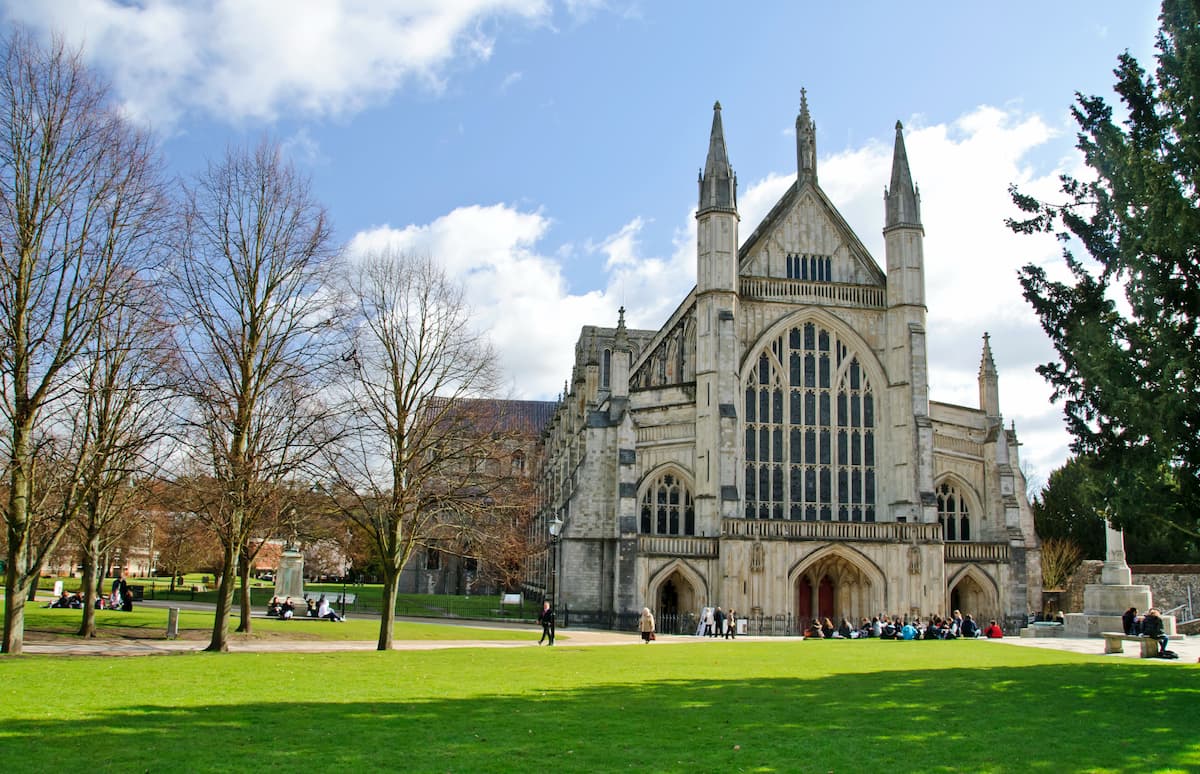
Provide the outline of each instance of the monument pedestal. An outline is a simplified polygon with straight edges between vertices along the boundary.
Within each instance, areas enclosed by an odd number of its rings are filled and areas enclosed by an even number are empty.
[[[1106,528],[1106,560],[1101,571],[1101,583],[1086,585],[1084,589],[1084,611],[1080,613],[1069,613],[1064,616],[1064,634],[1069,637],[1099,637],[1102,632],[1123,632],[1123,614],[1132,606],[1142,616],[1153,606],[1151,591],[1148,585],[1132,584],[1132,573],[1125,560],[1122,533],[1107,523]],[[1163,616],[1164,628],[1168,636],[1176,634],[1174,616]]]
[[[281,554],[275,582],[275,595],[283,599],[290,596],[294,602],[303,599],[303,553],[293,549],[285,549]]]

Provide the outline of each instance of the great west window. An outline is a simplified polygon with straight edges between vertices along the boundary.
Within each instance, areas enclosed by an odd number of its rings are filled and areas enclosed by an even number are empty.
[[[876,513],[876,403],[872,388],[856,355],[833,333],[811,322],[789,329],[761,352],[745,383],[745,514],[746,518],[875,522]]]

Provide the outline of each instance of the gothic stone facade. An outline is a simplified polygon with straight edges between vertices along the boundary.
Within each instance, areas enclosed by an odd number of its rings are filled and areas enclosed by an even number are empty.
[[[543,518],[564,521],[556,554],[557,603],[576,612],[629,613],[648,606],[660,615],[695,611],[707,604],[802,622],[814,616],[929,615],[957,609],[1015,625],[1040,605],[1040,554],[1018,461],[1016,430],[1004,426],[990,344],[984,334],[977,408],[930,401],[927,379],[923,239],[919,196],[913,184],[899,122],[885,206],[885,269],[878,265],[818,184],[814,126],[804,98],[796,124],[797,180],[740,247],[735,177],[728,162],[719,103],[715,106],[708,155],[699,181],[697,285],[659,330],[628,330],[622,314],[615,328],[584,327],[571,377],[548,429],[542,481]]]

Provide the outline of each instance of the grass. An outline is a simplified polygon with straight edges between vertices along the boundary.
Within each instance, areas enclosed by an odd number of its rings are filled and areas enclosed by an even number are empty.
[[[351,616],[345,623],[336,623],[319,620],[285,620],[253,618],[251,637],[258,639],[377,641],[380,626],[378,618],[356,618]],[[99,638],[166,639],[167,609],[136,605],[134,611],[96,610],[97,632]],[[473,627],[400,621],[393,626],[395,640],[527,640],[538,635],[532,627],[525,629],[486,629]],[[48,609],[39,605],[25,607],[25,639],[30,642],[53,640],[79,641],[75,635],[81,623],[82,610]],[[179,623],[181,639],[208,641],[212,633],[213,612],[181,610]],[[237,627],[239,615],[232,616],[232,626]],[[248,635],[234,633],[233,642]]]
[[[139,658],[0,658],[0,756],[6,771],[358,771],[522,772],[533,771],[856,771],[877,769],[930,772],[1193,771],[1200,769],[1200,735],[1193,711],[1200,697],[1200,671],[1191,666],[1154,664],[983,642],[936,642],[909,646],[888,642],[723,641],[688,644],[317,654],[200,654]]]
[[[478,595],[474,596],[415,594],[398,594],[396,609],[398,615],[534,621],[540,608],[535,599],[525,599],[523,606],[501,606],[499,595]],[[217,598],[215,579],[210,575],[196,573],[185,575],[183,584],[177,584],[175,592],[170,590],[170,578],[129,578],[130,585],[144,587],[145,598],[157,600],[192,601],[213,604]],[[356,595],[355,603],[349,607],[351,612],[371,612],[377,614],[382,605],[383,593],[381,584],[345,585],[346,593]],[[274,584],[251,578],[251,598],[255,606],[263,608],[274,594]],[[305,592],[311,596],[327,595],[332,599],[344,589],[342,583],[305,583]],[[56,581],[62,581],[67,593],[81,589],[81,578],[45,577],[40,579],[39,588],[50,591]],[[105,593],[110,589],[111,579],[105,578],[103,584]],[[192,592],[192,586],[205,586],[204,592]]]

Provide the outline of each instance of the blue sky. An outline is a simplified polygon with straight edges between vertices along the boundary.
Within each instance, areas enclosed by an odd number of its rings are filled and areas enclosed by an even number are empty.
[[[721,101],[730,159],[738,175],[743,239],[795,176],[793,124],[804,87],[817,125],[820,183],[871,251],[882,262],[882,190],[888,181],[894,122],[903,121],[925,221],[932,399],[975,406],[981,335],[990,330],[1006,420],[1015,421],[1030,471],[1042,478],[1065,459],[1067,439],[1046,387],[1032,369],[1053,353],[1020,295],[1015,270],[1029,260],[1060,269],[1054,243],[1006,233],[1009,182],[1050,197],[1059,172],[1079,169],[1068,111],[1075,91],[1110,95],[1117,54],[1127,49],[1151,67],[1158,4],[1138,1],[971,3],[884,3],[544,0],[314,0],[185,2],[181,0],[0,0],[6,19],[67,36],[110,80],[130,115],[155,127],[171,172],[186,178],[230,144],[253,143],[265,134],[282,141],[332,215],[339,237],[353,253],[388,243],[433,255],[465,282],[480,324],[490,330],[518,397],[553,399],[568,375],[581,324],[613,325],[623,303],[632,326],[657,328],[694,283],[693,207],[715,99]]]

